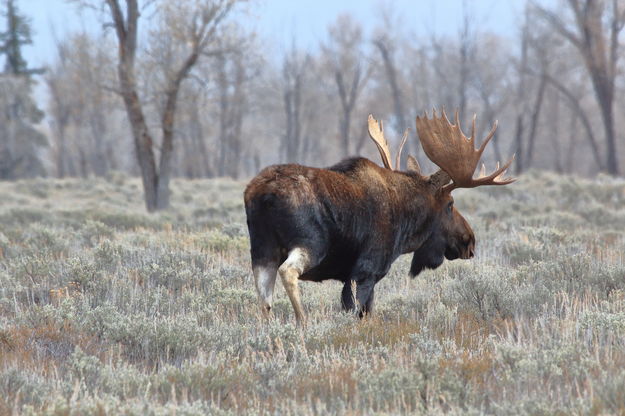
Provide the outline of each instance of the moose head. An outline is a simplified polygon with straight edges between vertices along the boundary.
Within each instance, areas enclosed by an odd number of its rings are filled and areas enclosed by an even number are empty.
[[[414,251],[410,274],[414,277],[425,268],[433,269],[439,266],[445,258],[452,260],[460,258],[467,259],[474,257],[475,237],[472,229],[466,220],[455,207],[451,192],[457,188],[472,188],[485,185],[506,185],[514,182],[515,178],[504,178],[505,172],[514,160],[514,156],[504,165],[500,167],[498,161],[495,171],[489,175],[485,175],[485,167],[483,163],[478,178],[472,178],[488,142],[493,138],[498,125],[496,121],[479,148],[475,149],[476,114],[472,120],[471,135],[467,139],[460,126],[458,110],[455,114],[455,123],[451,122],[443,108],[439,117],[434,109],[431,119],[427,113],[416,117],[416,128],[423,150],[430,160],[441,169],[428,177],[422,175],[421,169],[415,157],[408,156],[408,171],[429,186],[422,188],[428,196],[432,214],[431,227],[437,231],[430,234],[427,240]],[[379,150],[384,166],[388,169],[393,170],[388,142],[384,136],[382,124],[377,122],[370,114],[369,119],[369,134]],[[396,158],[396,167],[399,168],[402,150],[407,138],[407,130],[402,139]]]

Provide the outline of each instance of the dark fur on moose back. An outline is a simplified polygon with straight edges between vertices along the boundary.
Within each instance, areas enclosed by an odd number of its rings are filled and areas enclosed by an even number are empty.
[[[268,166],[248,184],[244,194],[248,228],[250,234],[252,264],[255,270],[263,269],[274,273],[265,309],[270,310],[275,272],[295,248],[305,249],[307,263],[300,280],[320,281],[334,279],[345,282],[341,298],[344,309],[355,309],[357,299],[361,315],[372,309],[374,285],[387,274],[393,261],[401,254],[414,252],[410,271],[413,276],[425,269],[438,267],[445,259],[468,258],[473,256],[474,238],[471,228],[454,207],[452,196],[441,188],[450,179],[443,171],[425,178],[416,172],[403,172],[382,168],[365,158],[351,158],[326,169],[313,168],[294,164]],[[259,286],[257,277],[259,295],[264,289]]]

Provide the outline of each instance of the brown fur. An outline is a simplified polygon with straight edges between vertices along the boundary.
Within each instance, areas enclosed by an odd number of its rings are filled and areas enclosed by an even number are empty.
[[[383,168],[364,158],[347,159],[327,169],[322,169],[292,164],[270,166],[259,173],[247,186],[244,197],[252,246],[252,261],[254,266],[274,270],[285,261],[288,253],[295,249],[303,249],[307,254],[306,263],[299,272],[299,279],[319,281],[330,278],[342,280],[345,284],[342,302],[345,308],[353,308],[354,302],[350,303],[352,282],[356,282],[359,302],[364,313],[373,305],[373,285],[386,274],[392,263],[401,253],[416,252],[411,270],[419,272],[424,268],[439,267],[444,255],[451,259],[472,256],[474,240],[473,233],[464,219],[450,204],[452,197],[441,188],[450,178],[440,172],[427,178],[416,172],[401,172]],[[302,311],[296,288],[290,287],[289,294],[297,311]]]

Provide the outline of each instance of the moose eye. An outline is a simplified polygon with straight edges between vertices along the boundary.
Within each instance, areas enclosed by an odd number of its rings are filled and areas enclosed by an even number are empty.
[[[450,213],[452,212],[452,208],[453,208],[454,201],[450,201],[447,205],[447,212]]]

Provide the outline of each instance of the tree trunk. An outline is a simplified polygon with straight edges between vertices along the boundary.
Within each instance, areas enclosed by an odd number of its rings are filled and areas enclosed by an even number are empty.
[[[571,112],[571,117],[569,131],[571,132],[569,137],[570,137],[566,159],[565,165],[566,167],[566,172],[570,174],[573,172],[573,162],[577,145],[577,126],[578,114],[575,112]]]
[[[124,101],[129,118],[133,134],[135,146],[135,150],[141,173],[142,182],[144,190],[144,198],[148,212],[155,212],[158,208],[158,184],[159,180],[156,168],[156,164],[152,146],[153,142],[152,138],[148,130],[142,110],[141,110],[138,97],[134,90],[124,94]]]
[[[66,151],[67,153],[66,144],[66,126],[64,122],[60,122],[58,128],[58,133],[59,145],[57,157],[57,173],[59,178],[64,178],[66,174],[65,168],[66,162]]]
[[[158,177],[152,145],[153,141],[148,129],[137,92],[134,74],[134,63],[137,41],[137,29],[139,14],[137,0],[126,0],[127,7],[125,19],[117,0],[107,0],[114,22],[119,44],[119,55],[118,72],[122,96],[130,123],[134,139],[136,155],[139,163],[144,191],[144,195],[147,211],[152,212],[158,208]]]
[[[604,88],[596,87],[597,96],[599,101],[606,139],[606,166],[608,173],[615,175],[619,175],[619,168],[618,163],[616,141],[614,124],[613,105],[613,97],[611,91]]]
[[[531,166],[533,157],[536,134],[537,126],[543,101],[546,84],[546,75],[543,73],[541,76],[536,96],[536,100],[533,106],[533,110],[531,118],[530,126],[530,130],[528,138],[528,145],[526,157],[526,167],[528,170]]]
[[[526,72],[528,52],[529,34],[529,8],[526,6],[524,13],[524,22],[521,35],[521,58],[518,66],[519,76],[519,81],[517,93],[517,102],[521,107],[516,109],[518,111],[515,129],[515,137],[514,142],[516,159],[515,162],[515,172],[517,175],[523,172],[525,167],[524,151],[525,117],[525,113],[528,111],[525,97],[526,95]]]
[[[161,119],[162,137],[162,142],[159,169],[157,180],[157,209],[165,209],[169,207],[170,193],[169,185],[172,169],[174,127],[178,95],[182,81],[186,78],[190,70],[196,62],[198,57],[197,53],[193,51],[171,80],[166,91],[166,98],[165,105]]]
[[[517,117],[515,131],[515,153],[516,157],[515,162],[515,172],[517,175],[523,172],[524,168],[524,163],[523,150],[524,152],[523,144],[524,126],[523,115],[518,113]]]
[[[162,128],[163,134],[157,185],[157,209],[165,209],[169,207],[170,192],[169,185],[172,167],[173,143],[173,128],[175,109],[175,102],[172,107],[165,111],[162,122]]]
[[[563,172],[561,153],[560,146],[560,134],[559,130],[560,118],[560,96],[556,90],[550,90],[554,103],[552,107],[553,116],[551,118],[551,142],[553,146],[554,152],[554,166],[557,173],[562,174]]]

